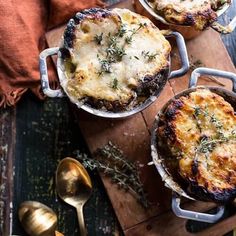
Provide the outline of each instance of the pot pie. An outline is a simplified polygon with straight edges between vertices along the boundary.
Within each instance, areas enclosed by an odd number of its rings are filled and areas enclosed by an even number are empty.
[[[198,30],[203,30],[217,19],[217,14],[216,12],[222,8],[225,3],[231,4],[231,0],[149,0],[153,7],[160,16],[164,17],[167,22],[180,25],[193,26]]]
[[[164,153],[167,159],[164,163],[173,161],[176,165],[172,165],[172,171],[175,169],[179,178],[183,183],[184,188],[189,195],[199,199],[207,201],[224,202],[232,200],[236,195],[236,118],[233,107],[219,95],[205,88],[199,88],[189,94],[172,100],[164,112],[160,117],[159,125],[157,131],[158,142],[157,145]]]
[[[62,82],[62,86],[65,91],[75,102],[88,105],[94,108],[102,110],[115,112],[129,110],[141,104],[158,90],[163,87],[167,79],[169,71],[169,57],[171,46],[159,30],[149,19],[125,9],[116,9],[110,10],[97,8],[93,8],[77,13],[75,17],[70,20],[65,31],[63,45],[60,49],[61,55],[64,61],[65,69],[67,80]]]

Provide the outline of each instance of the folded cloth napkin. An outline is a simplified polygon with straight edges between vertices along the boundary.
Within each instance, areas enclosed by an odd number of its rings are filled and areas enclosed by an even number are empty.
[[[45,34],[47,30],[65,22],[78,11],[86,8],[105,5],[99,0],[24,0],[0,0],[0,85],[0,107],[8,105],[10,106],[15,104],[21,97],[23,93],[29,89],[43,100],[43,96],[40,90],[40,79],[38,61],[39,53],[46,47]],[[55,88],[57,85],[56,75],[51,61],[49,63],[49,76],[51,80],[51,86]]]

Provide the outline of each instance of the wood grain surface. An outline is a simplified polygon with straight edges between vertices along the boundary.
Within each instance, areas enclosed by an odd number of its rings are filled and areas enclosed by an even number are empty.
[[[163,184],[157,172],[153,166],[146,166],[151,159],[150,154],[150,129],[154,119],[155,115],[163,105],[167,101],[177,93],[187,88],[190,73],[180,78],[170,80],[165,87],[159,98],[154,104],[144,111],[130,118],[122,120],[108,120],[95,117],[83,112],[75,110],[77,114],[79,126],[92,153],[98,148],[104,145],[110,140],[123,150],[125,154],[130,160],[135,160],[145,165],[140,169],[141,177],[145,189],[149,195],[149,199],[152,204],[150,208],[145,210],[139,205],[131,194],[119,191],[115,185],[112,185],[108,179],[102,176],[101,177],[122,228],[126,235],[164,235],[173,235],[174,232],[178,232],[178,235],[190,235],[185,228],[186,220],[178,218],[169,211],[170,205],[171,192]],[[200,60],[205,66],[234,72],[236,71],[218,34],[212,30],[206,30],[197,37],[187,42],[187,49],[192,62]],[[219,231],[219,234],[228,232],[236,226],[233,216],[226,221],[230,222],[223,230],[222,223],[212,226],[213,233]],[[55,39],[55,35],[62,35],[64,28],[60,28],[48,33],[47,38],[49,46],[53,46],[58,45],[59,38]],[[209,204],[200,202],[194,204],[191,202],[186,205],[191,208],[197,205],[196,209],[204,211],[209,209]],[[178,53],[175,48],[172,57],[172,69],[179,67]],[[227,89],[231,89],[232,86],[230,81],[224,79],[220,79]],[[118,6],[132,9],[130,1],[124,1]],[[200,84],[211,85],[218,85],[206,79],[200,80]],[[175,222],[176,227],[169,225],[165,226],[163,222]],[[206,235],[208,231],[206,230],[200,234]]]
[[[0,134],[1,132],[0,139],[0,197],[0,235],[10,235],[12,230],[12,212],[13,190],[13,166],[14,156],[16,127],[15,126],[15,115],[16,109],[7,108],[0,111]]]
[[[59,200],[54,189],[54,174],[58,161],[64,157],[73,155],[73,151],[79,149],[84,152],[88,153],[80,131],[76,125],[71,109],[77,115],[74,108],[70,109],[69,102],[65,99],[47,99],[43,104],[27,93],[16,108],[2,109],[0,113],[0,128],[1,132],[0,145],[0,236],[19,235],[26,235],[19,223],[17,215],[18,205],[25,200],[38,200],[53,208],[58,215],[58,229],[69,236],[78,235],[78,227],[74,210]],[[168,210],[170,202],[170,192],[161,182],[154,167],[145,167],[141,177],[150,193],[150,198],[153,203],[151,211],[146,212],[137,205],[132,197],[119,191],[105,177],[102,184],[97,174],[91,173],[94,189],[93,196],[85,207],[85,219],[89,234],[94,236],[111,235],[120,235],[117,222],[104,189],[104,184],[126,235],[130,236],[153,235],[223,235],[235,227],[235,208],[231,205],[227,207],[225,219],[215,225],[190,222],[176,217]],[[101,126],[105,123],[104,127],[96,127],[96,133],[83,129],[84,134],[88,134],[86,138],[91,150],[111,139],[125,149],[130,158],[139,159],[145,162],[151,159],[148,146],[149,140],[149,131],[153,120],[153,116],[161,107],[164,103],[176,93],[187,87],[188,75],[178,79],[172,80],[168,83],[155,104],[142,113],[126,121],[110,122],[102,120],[97,123]],[[235,71],[234,67],[227,54],[218,34],[207,30],[204,35],[188,42],[187,45],[190,55],[194,60],[201,59],[206,66]],[[232,34],[222,36],[223,41],[235,65],[236,63],[236,30]],[[64,27],[48,33],[48,41],[50,46],[58,46],[58,41],[61,36]],[[220,22],[226,24],[236,14],[236,1],[233,1],[233,6],[220,18]],[[186,203],[184,207],[189,207],[203,212],[213,206],[206,203],[196,202],[194,203]],[[80,126],[88,127],[95,118],[82,112]],[[109,4],[121,2],[121,7],[127,7],[127,1],[115,0],[105,0]],[[172,56],[174,57],[174,68],[178,67],[178,59],[175,52]],[[113,130],[120,135],[118,140],[114,137]],[[187,231],[188,225],[198,232]],[[126,144],[131,140],[139,140],[136,151],[136,141]],[[133,127],[133,122],[137,120],[137,124]],[[231,86],[227,81],[227,89]],[[101,141],[98,132],[102,134]],[[155,178],[152,183],[149,178]],[[98,144],[93,142],[99,139]],[[123,202],[124,197],[128,200]],[[200,82],[205,83],[206,79]],[[131,129],[128,133],[126,129]]]

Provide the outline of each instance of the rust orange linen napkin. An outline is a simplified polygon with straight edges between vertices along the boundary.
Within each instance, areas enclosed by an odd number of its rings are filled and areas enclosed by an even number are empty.
[[[10,106],[15,104],[21,97],[23,93],[29,89],[33,91],[41,100],[44,97],[40,91],[40,79],[38,61],[39,53],[46,47],[45,34],[47,30],[65,22],[78,11],[87,8],[97,6],[103,6],[103,3],[99,0],[23,0],[0,0],[0,83],[0,107],[8,105]],[[57,82],[56,75],[51,62],[49,62],[49,75],[53,87],[57,87]]]

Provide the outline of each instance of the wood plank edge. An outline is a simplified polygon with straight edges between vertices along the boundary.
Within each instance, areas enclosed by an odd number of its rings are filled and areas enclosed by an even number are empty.
[[[3,216],[4,218],[0,225],[0,232],[2,231],[3,235],[12,235],[13,207],[13,201],[14,179],[14,169],[13,165],[14,165],[16,133],[16,108],[8,108],[1,112],[0,127],[4,135],[1,140],[2,141],[1,146],[1,166],[2,170],[0,182],[2,188],[0,194],[0,199],[1,207],[3,211]]]

